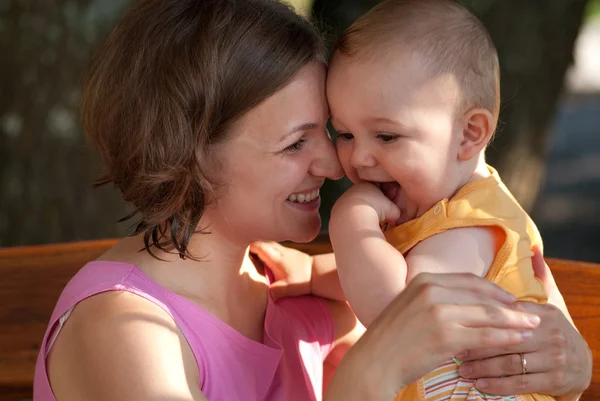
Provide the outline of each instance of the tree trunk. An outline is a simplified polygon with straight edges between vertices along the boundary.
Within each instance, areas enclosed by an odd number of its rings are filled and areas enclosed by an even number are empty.
[[[529,210],[533,205],[543,179],[547,146],[547,134],[563,84],[565,73],[572,60],[573,48],[582,20],[587,0],[559,0],[540,2],[536,0],[470,0],[462,2],[477,15],[488,29],[498,49],[501,66],[501,82],[502,106],[497,136],[487,151],[488,162],[497,168],[506,184],[524,207]],[[316,0],[314,6],[315,15],[324,20],[336,36],[378,1],[374,0]],[[340,193],[324,193],[325,203],[330,204]]]
[[[2,56],[0,60],[0,189],[0,246],[20,245],[117,236],[116,220],[125,213],[116,193],[110,189],[92,190],[91,184],[97,172],[91,162],[92,156],[78,125],[78,111],[80,78],[88,63],[91,48],[107,31],[130,2],[125,0],[50,0],[43,2],[28,0],[5,0],[0,7],[0,49]]]
[[[541,2],[533,0],[470,0],[469,4],[489,30],[498,50],[502,71],[501,82],[502,108],[498,133],[487,153],[489,163],[497,167],[504,181],[526,210],[531,210],[544,178],[549,126],[556,111],[557,102],[563,86],[566,70],[572,62],[574,46],[582,21],[587,0],[560,0]]]

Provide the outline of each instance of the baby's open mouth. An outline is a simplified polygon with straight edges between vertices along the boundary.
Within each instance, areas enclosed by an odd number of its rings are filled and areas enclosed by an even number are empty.
[[[380,189],[388,199],[395,203],[399,194],[400,189],[400,185],[396,182],[394,181],[390,181],[392,182],[381,182],[375,183]]]

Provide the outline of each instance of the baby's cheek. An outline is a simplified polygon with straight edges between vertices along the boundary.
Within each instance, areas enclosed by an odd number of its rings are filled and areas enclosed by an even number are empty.
[[[335,148],[336,148],[336,152],[339,160],[342,165],[347,161],[348,157],[347,158],[348,151],[345,146],[338,141]]]

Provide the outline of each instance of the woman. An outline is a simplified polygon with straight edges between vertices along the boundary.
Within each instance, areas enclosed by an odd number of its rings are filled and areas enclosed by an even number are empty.
[[[403,386],[461,350],[498,347],[496,354],[523,352],[518,347],[539,347],[535,361],[551,364],[547,330],[536,336],[535,314],[543,318],[540,327],[565,319],[551,308],[525,313],[509,306],[513,299],[491,284],[471,276],[423,276],[413,281],[339,363],[341,353],[355,342],[362,331],[346,304],[307,296],[274,301],[268,294],[272,274],[249,256],[248,246],[256,240],[307,242],[315,238],[320,228],[318,191],[325,178],[339,179],[342,173],[325,127],[329,113],[324,92],[325,74],[323,43],[310,25],[285,6],[268,0],[145,0],[134,3],[94,59],[84,91],[82,109],[84,130],[101,155],[106,171],[99,183],[113,183],[140,216],[135,233],[83,268],[65,288],[54,311],[38,358],[34,387],[34,400],[318,400],[324,392],[326,400],[389,400]],[[585,379],[560,365],[556,372],[565,376],[564,387],[556,390],[551,383],[538,383],[544,391],[573,395],[587,387]],[[585,344],[579,336],[568,341],[581,359],[587,357]],[[323,388],[324,366],[339,365],[329,387]],[[591,368],[579,359],[572,364],[589,377]],[[560,336],[573,336],[574,329],[563,323]],[[504,375],[503,370],[490,366],[490,376]],[[445,334],[450,320],[455,328],[450,336]]]

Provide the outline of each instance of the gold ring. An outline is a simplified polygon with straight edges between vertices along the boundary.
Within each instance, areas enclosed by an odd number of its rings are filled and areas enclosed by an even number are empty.
[[[521,374],[527,374],[527,362],[524,354],[522,353],[518,354],[520,355],[522,371]]]

